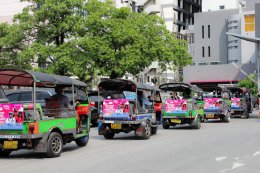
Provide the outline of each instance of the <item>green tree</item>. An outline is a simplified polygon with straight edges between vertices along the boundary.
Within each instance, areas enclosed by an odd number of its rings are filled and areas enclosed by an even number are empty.
[[[108,1],[104,3],[97,0],[93,0],[86,4],[87,19],[85,25],[87,31],[82,40],[80,46],[83,50],[90,51],[86,56],[94,60],[93,67],[100,69],[100,74],[109,76],[112,78],[121,77],[127,72],[136,75],[146,67],[147,67],[154,61],[158,61],[162,68],[165,69],[167,64],[171,64],[183,66],[191,62],[191,58],[187,51],[187,42],[179,40],[171,33],[167,30],[164,21],[159,17],[155,15],[149,15],[145,13],[133,13],[127,8],[116,9],[112,3]],[[87,43],[91,40],[91,44]]]
[[[19,56],[19,54],[25,47],[24,36],[21,31],[21,30],[17,24],[10,25],[6,23],[2,23],[1,25],[0,23],[0,64],[1,68],[16,68],[29,69],[31,68],[29,64],[30,60],[31,61],[30,57],[23,57]]]
[[[85,0],[23,0],[31,3],[28,7],[23,9],[23,12],[15,16],[15,20],[20,26],[26,36],[30,41],[27,47],[21,51],[21,56],[28,56],[33,57],[41,64],[47,64],[47,72],[50,72],[62,75],[76,75],[83,79],[86,75],[86,68],[84,68],[83,62],[78,61],[81,54],[77,46],[78,34],[83,26],[84,17],[82,12]]]
[[[166,28],[164,21],[159,17],[155,15],[149,15],[145,13],[132,13],[129,8],[116,8],[111,1],[101,2],[97,0],[23,0],[31,3],[23,12],[15,16],[15,24],[7,27],[7,38],[9,32],[16,29],[20,36],[13,41],[20,46],[17,50],[10,53],[16,55],[16,59],[24,59],[27,65],[31,61],[36,61],[43,64],[47,64],[47,72],[63,75],[76,75],[82,80],[90,79],[95,74],[105,75],[114,78],[123,76],[127,72],[136,75],[154,61],[158,61],[162,68],[165,69],[167,64],[178,66],[183,66],[191,62],[191,58],[187,51],[187,42],[178,39],[171,33]],[[20,64],[17,60],[14,64]]]
[[[252,94],[255,95],[257,95],[257,91],[258,89],[256,81],[256,74],[250,74],[248,77],[240,81],[238,82],[240,83],[238,83],[240,87],[245,87],[250,89]]]

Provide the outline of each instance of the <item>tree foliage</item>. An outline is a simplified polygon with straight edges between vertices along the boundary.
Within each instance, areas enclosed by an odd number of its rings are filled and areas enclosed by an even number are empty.
[[[0,37],[0,49],[4,47],[6,51],[0,54],[0,57],[13,60],[13,64],[20,65],[21,61],[28,65],[30,61],[36,61],[41,64],[47,63],[47,72],[50,72],[63,75],[75,75],[82,79],[88,79],[92,74],[97,74],[108,76],[112,78],[123,76],[126,72],[136,75],[154,61],[158,61],[162,68],[165,69],[167,64],[178,66],[184,66],[192,62],[187,50],[187,42],[178,39],[171,33],[167,30],[163,20],[159,17],[155,15],[149,15],[145,13],[132,13],[129,8],[116,8],[111,1],[101,2],[97,0],[90,0],[86,2],[85,0],[23,0],[31,3],[23,12],[15,16],[15,23],[10,26],[6,24],[0,26]],[[4,41],[14,33],[19,33],[16,38],[10,38],[7,43]],[[23,59],[20,61],[16,60]]]
[[[238,82],[240,83],[238,83],[240,87],[245,87],[250,89],[252,94],[255,95],[257,95],[257,91],[258,89],[256,81],[256,74],[250,74],[248,77],[240,81]]]

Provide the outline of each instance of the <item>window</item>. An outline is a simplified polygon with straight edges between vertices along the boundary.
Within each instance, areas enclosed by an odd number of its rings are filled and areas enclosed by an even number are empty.
[[[219,8],[219,9],[223,10],[221,9],[225,9],[225,6],[224,5],[220,5]]]
[[[8,98],[10,102],[14,102],[19,100],[20,93],[19,95],[19,93],[15,93],[13,94],[7,95],[7,99]]]
[[[245,32],[251,32],[255,31],[255,15],[246,15],[244,16],[245,22]]]
[[[209,47],[208,45],[208,57],[212,56],[211,55],[210,45]]]
[[[210,25],[208,25],[208,38],[210,38]]]
[[[204,47],[202,47],[202,57],[206,56],[204,54]]]
[[[204,25],[202,25],[202,37],[204,40]]]
[[[32,93],[28,92],[23,92],[25,93],[22,93],[21,97],[21,101],[32,101]]]
[[[43,100],[44,100],[52,96],[47,92],[41,92],[42,101]]]

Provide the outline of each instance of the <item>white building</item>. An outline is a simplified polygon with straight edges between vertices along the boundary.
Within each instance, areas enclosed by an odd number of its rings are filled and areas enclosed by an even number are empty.
[[[201,1],[203,2],[202,10],[203,12],[210,11],[214,11],[224,9],[231,9],[238,8],[238,0],[205,0]]]
[[[26,2],[20,2],[20,0],[0,0],[0,23],[6,22],[11,23],[14,15],[19,13],[23,11],[21,10],[29,4]]]

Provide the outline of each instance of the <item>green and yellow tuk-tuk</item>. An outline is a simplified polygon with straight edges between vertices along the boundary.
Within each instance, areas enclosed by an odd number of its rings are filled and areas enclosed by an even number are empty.
[[[167,83],[159,86],[159,87],[162,91],[169,92],[171,97],[165,100],[163,104],[162,119],[162,125],[164,129],[167,129],[171,127],[169,126],[174,126],[182,124],[187,124],[191,125],[194,129],[199,129],[201,126],[201,120],[203,116],[204,112],[203,108],[204,104],[202,96],[202,91],[199,87],[192,85],[191,85],[184,83]]]
[[[83,146],[87,145],[89,138],[89,107],[86,100],[79,99],[75,100],[78,90],[85,90],[86,84],[80,81],[68,77],[48,74],[37,72],[13,69],[0,69],[0,85],[26,87],[32,87],[32,95],[33,100],[32,104],[18,104],[0,103],[0,157],[8,156],[11,152],[22,149],[30,149],[40,153],[45,153],[47,157],[59,157],[65,144],[75,141],[78,146]],[[56,99],[50,98],[46,99],[46,109],[43,113],[41,105],[36,103],[36,87],[47,88],[53,88],[58,86],[61,87],[71,87],[73,101],[72,99],[70,108],[64,108],[60,106],[61,102],[60,98]]]

